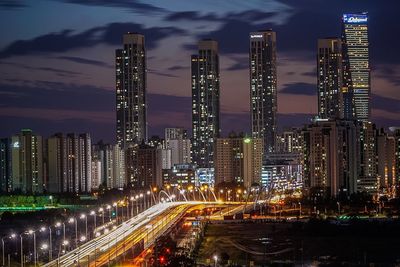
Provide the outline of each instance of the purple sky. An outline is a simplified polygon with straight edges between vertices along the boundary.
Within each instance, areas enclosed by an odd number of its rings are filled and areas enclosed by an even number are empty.
[[[318,37],[340,36],[340,18],[343,13],[369,11],[370,49],[372,73],[372,119],[380,126],[400,126],[400,57],[397,51],[400,46],[400,24],[397,19],[400,2],[395,0],[338,0],[334,1],[318,0],[272,0],[268,1],[216,0],[191,1],[187,0],[138,1],[132,0],[40,0],[30,1],[2,0],[0,4],[0,101],[0,137],[10,136],[23,128],[31,128],[36,132],[45,136],[58,132],[90,132],[95,140],[102,139],[113,143],[115,133],[114,50],[121,46],[122,34],[127,31],[144,33],[146,37],[148,64],[149,134],[162,134],[165,126],[176,126],[191,127],[190,55],[196,52],[196,42],[202,38],[210,37],[219,41],[221,69],[221,108],[222,130],[225,135],[232,130],[249,132],[248,32],[270,28],[277,32],[278,59],[278,123],[280,127],[298,126],[308,121],[317,111],[316,88],[316,46]]]

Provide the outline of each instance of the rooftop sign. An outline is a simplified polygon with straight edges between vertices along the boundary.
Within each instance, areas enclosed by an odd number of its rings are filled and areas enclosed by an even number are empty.
[[[359,24],[363,24],[368,22],[368,16],[365,14],[344,14],[343,17],[343,21],[346,23]]]

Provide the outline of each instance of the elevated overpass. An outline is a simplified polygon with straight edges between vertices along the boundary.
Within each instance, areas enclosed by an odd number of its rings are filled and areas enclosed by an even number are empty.
[[[81,245],[77,248],[44,265],[46,267],[52,267],[87,266],[94,267],[107,265],[122,256],[134,246],[138,246],[143,250],[153,245],[155,240],[164,234],[173,226],[191,209],[202,209],[208,207],[224,207],[229,206],[234,208],[228,209],[223,209],[220,215],[225,214],[229,214],[242,211],[244,205],[239,202],[231,202],[227,203],[219,202],[210,202],[186,201],[184,202],[172,202],[160,203],[153,206],[132,218],[124,222],[108,232],[105,232],[99,236]]]

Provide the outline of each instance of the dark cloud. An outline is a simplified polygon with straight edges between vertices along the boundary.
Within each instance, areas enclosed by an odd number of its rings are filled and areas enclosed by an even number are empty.
[[[156,75],[167,77],[173,78],[177,78],[178,76],[171,74],[165,73],[167,72],[151,69],[147,69],[148,73],[150,73]]]
[[[248,57],[234,57],[234,56],[230,58],[236,62],[232,65],[230,66],[225,70],[229,71],[233,71],[240,70],[249,69],[249,61]]]
[[[311,96],[316,95],[317,91],[316,86],[313,84],[298,82],[300,83],[291,83],[284,86],[279,92],[280,93],[288,94],[303,95],[307,95]]]
[[[88,59],[80,57],[64,56],[60,56],[55,58],[69,61],[82,64],[98,66],[103,67],[109,68],[113,68],[114,67],[110,65],[105,62],[91,59]]]
[[[389,64],[385,65],[381,65],[375,70],[377,70],[374,74],[378,77],[384,79],[385,79],[391,83],[395,86],[400,86],[400,73],[397,72],[397,66],[396,66],[392,64]]]
[[[65,84],[60,82],[38,81],[21,85],[9,84],[0,84],[0,93],[2,93],[2,107],[25,108],[42,108],[58,110],[91,111],[102,111],[106,110],[111,111],[115,109],[115,96],[113,92],[98,87],[72,84]],[[18,93],[20,97],[9,95],[9,93]]]
[[[0,10],[7,10],[18,9],[22,8],[27,7],[27,5],[18,0],[1,0],[0,3]]]
[[[143,1],[131,0],[56,0],[58,1],[89,6],[96,6],[113,7],[122,8],[129,11],[137,13],[155,13],[166,12],[166,10],[165,9],[149,4],[141,2]]]
[[[205,15],[203,15],[196,11],[186,11],[182,12],[178,12],[172,13],[166,16],[165,19],[167,21],[174,21],[172,22],[179,21],[188,21],[186,20],[195,21],[219,21],[220,19],[217,15],[213,13],[209,13]]]
[[[265,12],[257,10],[247,10],[242,12],[233,12],[219,16],[212,12],[206,13],[202,13],[195,11],[187,11],[171,13],[167,16],[165,18],[166,21],[174,21],[172,22],[181,21],[204,21],[225,22],[228,20],[238,20],[242,21],[251,22],[259,20],[263,20],[278,14],[274,12]]]
[[[173,71],[178,70],[187,69],[191,68],[189,66],[185,66],[175,65],[176,66],[172,66],[168,68],[168,70]]]
[[[248,53],[248,36],[249,32],[270,28],[277,32],[277,44],[279,52],[292,52],[299,56],[304,56],[306,52],[309,59],[315,55],[318,38],[329,36],[341,36],[341,17],[343,13],[368,11],[370,19],[369,26],[369,33],[371,48],[371,65],[373,69],[375,62],[398,63],[398,59],[392,55],[396,53],[396,48],[400,46],[400,38],[396,38],[392,35],[400,31],[400,24],[397,19],[400,2],[395,0],[389,0],[383,4],[376,0],[354,1],[338,0],[327,9],[325,1],[315,0],[305,1],[291,0],[287,1],[280,1],[292,7],[292,15],[285,21],[287,14],[264,13],[257,10],[249,10],[236,15],[229,14],[217,18],[212,12],[208,13],[186,12],[169,15],[176,20],[192,20],[197,21],[203,18],[206,20],[212,18],[222,24],[219,28],[206,34],[199,34],[196,39],[209,38],[219,40],[221,53]],[[284,23],[275,24],[262,22],[269,16],[281,16]],[[190,45],[183,48],[190,49]]]
[[[9,62],[0,62],[0,65],[6,65],[18,67],[18,68],[27,70],[32,71],[44,71],[51,72],[59,76],[64,77],[69,77],[73,76],[82,75],[79,73],[74,71],[64,70],[66,69],[61,69],[50,67],[39,67],[29,66],[24,64]]]
[[[372,94],[371,97],[371,104],[372,108],[386,111],[394,113],[400,113],[400,100],[387,97],[381,96],[374,94]]]
[[[177,34],[182,35],[186,33],[183,30],[172,27],[162,27],[144,28],[141,24],[131,23],[112,23],[102,27],[96,27],[80,33],[76,33],[71,30],[66,30],[56,33],[51,33],[36,37],[30,40],[19,40],[12,43],[0,51],[0,58],[4,58],[12,56],[18,56],[32,54],[55,52],[67,52],[78,48],[91,47],[103,43],[111,45],[120,45],[122,41],[122,34],[129,32],[140,32],[146,36],[146,47],[149,49],[155,48],[158,42],[162,39]]]
[[[88,120],[83,118],[58,120],[46,120],[39,118],[31,118],[27,119],[23,117],[11,116],[2,116],[1,121],[8,127],[3,127],[0,137],[9,137],[20,132],[21,129],[26,128],[32,129],[36,134],[48,137],[58,132],[69,133],[73,132],[78,133],[90,133],[92,141],[93,143],[103,138],[106,142],[115,143],[115,123],[111,123],[108,121],[96,121]],[[108,128],[108,131],[103,130]]]

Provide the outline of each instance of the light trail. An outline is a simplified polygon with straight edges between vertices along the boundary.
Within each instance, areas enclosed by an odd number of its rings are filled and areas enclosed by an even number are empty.
[[[215,205],[222,204],[226,205],[226,203],[212,202],[186,201],[184,202],[173,202],[159,203],[121,224],[107,233],[105,233],[79,246],[79,247],[44,265],[44,267],[66,267],[80,265],[86,265],[92,267],[97,267],[102,266],[124,254],[129,249],[143,240],[145,249],[152,245],[155,239],[162,235],[184,215],[189,208],[199,205]]]

